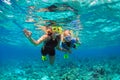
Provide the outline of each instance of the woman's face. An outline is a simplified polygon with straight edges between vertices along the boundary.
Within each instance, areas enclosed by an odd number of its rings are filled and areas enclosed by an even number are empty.
[[[46,30],[47,34],[50,36],[53,34],[52,29],[50,29],[50,28]]]

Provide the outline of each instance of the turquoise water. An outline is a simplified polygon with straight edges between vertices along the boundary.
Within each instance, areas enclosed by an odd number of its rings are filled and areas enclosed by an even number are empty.
[[[40,1],[34,0],[0,0],[0,80],[120,80],[120,45],[120,1],[118,0],[80,0],[82,1],[76,0],[38,0]],[[33,32],[31,36],[37,39],[44,33],[42,31],[34,29],[36,28],[35,24],[40,25],[45,25],[44,20],[56,20],[58,24],[59,25],[63,26],[63,29],[72,29],[75,33],[75,31],[79,31],[79,37],[82,44],[76,49],[73,49],[73,51],[71,55],[70,53],[69,59],[64,59],[63,56],[64,53],[60,52],[61,51],[56,51],[56,58],[55,63],[53,66],[49,65],[48,61],[43,62],[41,59],[40,47],[41,49],[42,44],[38,45],[40,46],[35,46],[29,42],[26,38],[23,33],[23,29],[26,28]],[[72,7],[77,11],[80,16],[79,21],[80,19],[80,23],[75,23],[76,20],[75,15],[76,17],[75,12],[71,11],[67,11],[59,12],[61,11],[51,12],[37,12],[36,10],[43,8],[58,2],[62,4],[62,3],[66,3]],[[35,8],[34,9],[30,8],[30,6],[34,6]],[[33,20],[33,22],[29,22],[26,20]]]

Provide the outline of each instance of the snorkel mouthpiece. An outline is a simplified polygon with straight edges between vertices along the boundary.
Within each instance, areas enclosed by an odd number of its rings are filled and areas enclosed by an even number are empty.
[[[47,30],[47,35],[51,36],[52,34],[52,29],[48,29],[50,30]]]

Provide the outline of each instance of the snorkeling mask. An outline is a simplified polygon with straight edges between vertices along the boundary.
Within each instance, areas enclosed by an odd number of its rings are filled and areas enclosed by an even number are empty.
[[[60,34],[62,33],[62,28],[61,27],[53,26],[52,29],[52,31],[56,32]]]
[[[64,38],[66,42],[70,42],[72,38],[71,36],[67,36]]]

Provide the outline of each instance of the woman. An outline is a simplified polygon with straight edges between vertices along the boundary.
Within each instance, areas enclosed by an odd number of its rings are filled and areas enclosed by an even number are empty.
[[[37,40],[33,39],[31,35],[32,35],[32,33],[26,29],[23,30],[26,37],[35,45],[37,45],[43,42],[44,42],[44,44],[41,49],[42,56],[42,60],[46,60],[46,56],[48,53],[49,57],[50,63],[52,65],[54,63],[55,57],[55,47],[58,47],[56,48],[60,50],[59,46],[58,45],[58,44],[60,40],[60,36],[59,35],[55,35],[57,34],[53,31],[52,30],[51,28],[46,28],[45,32],[46,30],[46,33]]]

